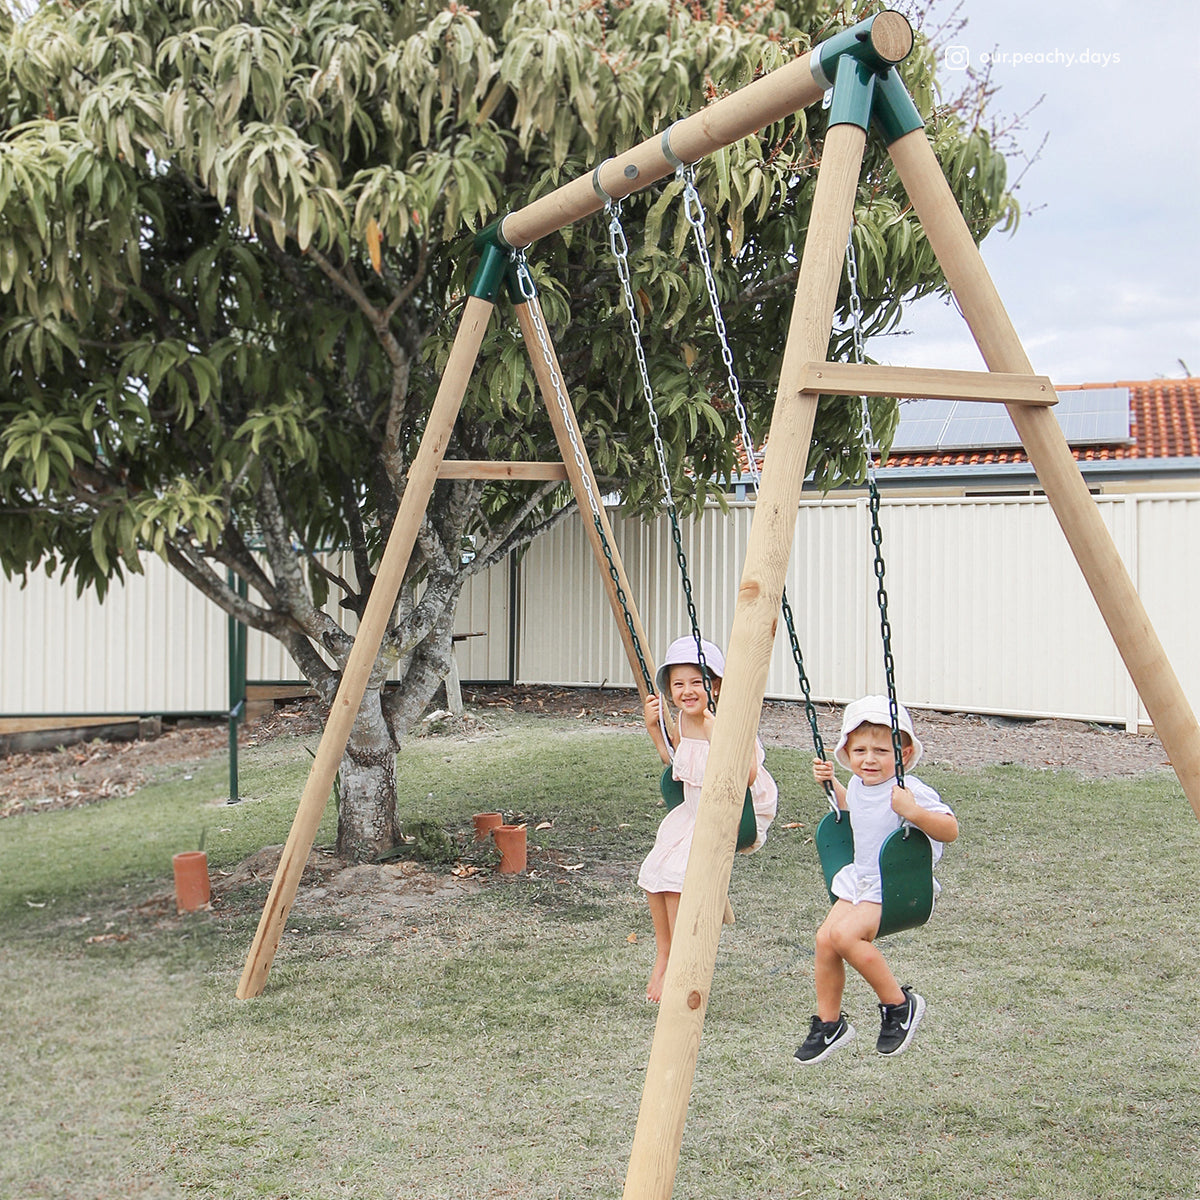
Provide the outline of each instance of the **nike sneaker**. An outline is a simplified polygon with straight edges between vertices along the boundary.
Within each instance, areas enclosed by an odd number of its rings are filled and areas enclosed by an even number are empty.
[[[849,1044],[855,1038],[855,1029],[848,1021],[846,1016],[843,1012],[836,1021],[824,1022],[817,1016],[812,1017],[810,1032],[803,1043],[795,1052],[794,1057],[805,1065],[821,1062],[839,1049]]]
[[[892,1005],[880,1004],[881,1026],[876,1048],[880,1054],[892,1056],[904,1052],[911,1042],[926,1008],[926,1000],[906,985],[902,990],[905,996],[904,1003]]]

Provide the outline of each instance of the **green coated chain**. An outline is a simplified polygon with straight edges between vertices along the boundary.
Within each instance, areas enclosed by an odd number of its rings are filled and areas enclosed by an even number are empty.
[[[902,787],[904,783],[903,747],[900,733],[894,657],[891,643],[892,633],[888,613],[888,599],[885,583],[885,564],[882,546],[882,529],[879,516],[880,496],[876,479],[874,455],[874,440],[868,398],[861,396],[861,418],[862,436],[867,465],[867,480],[874,563],[888,705],[897,784]],[[850,306],[853,336],[853,361],[860,364],[865,361],[861,299],[859,293],[857,259],[851,228],[847,243],[847,270],[850,288]]]
[[[690,625],[709,709],[715,712],[715,703],[693,596],[693,591],[672,491],[670,475],[649,373],[648,365],[641,339],[641,330],[637,315],[628,257],[628,243],[620,220],[621,204],[611,199],[606,200],[605,209],[609,216],[609,245],[620,280],[644,396],[652,429],[662,489],[669,516],[677,563],[680,571]]]

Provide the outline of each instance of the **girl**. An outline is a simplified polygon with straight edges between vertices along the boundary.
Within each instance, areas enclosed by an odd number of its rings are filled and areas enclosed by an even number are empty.
[[[683,784],[684,802],[671,810],[660,824],[655,843],[639,872],[638,885],[646,891],[655,933],[656,958],[647,988],[647,999],[660,1002],[674,927],[696,820],[702,783],[715,719],[710,709],[695,638],[689,636],[676,639],[669,647],[655,678],[658,692],[667,695],[679,711],[677,732],[667,730],[663,697],[655,693],[645,703],[645,725],[664,763],[672,766],[672,776]],[[763,767],[764,749],[756,738],[756,756],[748,779],[757,826],[757,840],[744,852],[751,853],[762,845],[776,812],[778,793],[776,784]],[[701,645],[714,701],[718,698],[724,667],[723,655],[716,645],[702,640]]]

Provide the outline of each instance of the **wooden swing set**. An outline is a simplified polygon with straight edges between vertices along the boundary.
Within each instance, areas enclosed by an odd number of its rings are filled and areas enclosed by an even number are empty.
[[[729,643],[722,695],[625,1184],[625,1198],[657,1200],[671,1195],[715,962],[737,833],[774,640],[819,395],[969,398],[1004,404],[1195,813],[1200,819],[1200,728],[1050,408],[1057,400],[1049,378],[1036,376],[988,273],[896,67],[912,50],[913,32],[901,13],[886,11],[838,33],[798,58],[495,223],[477,239],[481,259],[426,428],[238,987],[239,998],[261,995],[431,495],[438,478],[567,479],[573,487],[643,701],[653,686],[653,664],[596,482],[531,283],[514,284],[514,256],[536,241],[805,107],[832,91],[828,127],[783,355],[769,438]],[[869,126],[881,136],[988,369],[982,373],[825,362]],[[443,460],[498,292],[506,284],[561,451],[562,464],[452,463]]]

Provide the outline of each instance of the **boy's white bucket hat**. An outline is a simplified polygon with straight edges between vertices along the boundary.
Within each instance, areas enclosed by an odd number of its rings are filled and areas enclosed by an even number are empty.
[[[850,764],[845,748],[849,735],[862,724],[872,724],[890,728],[891,721],[888,698],[883,696],[866,696],[846,706],[843,714],[840,738],[834,753],[836,760],[849,770]],[[898,723],[900,730],[912,739],[913,752],[905,768],[915,767],[923,752],[922,744],[915,735],[910,715],[904,705],[898,705]]]
[[[669,694],[669,668],[673,665],[699,665],[695,637],[685,636],[676,639],[669,645],[662,663],[658,668],[655,679],[657,689],[660,693]],[[725,661],[721,651],[714,643],[701,639],[701,646],[710,677],[722,678],[725,670]]]

